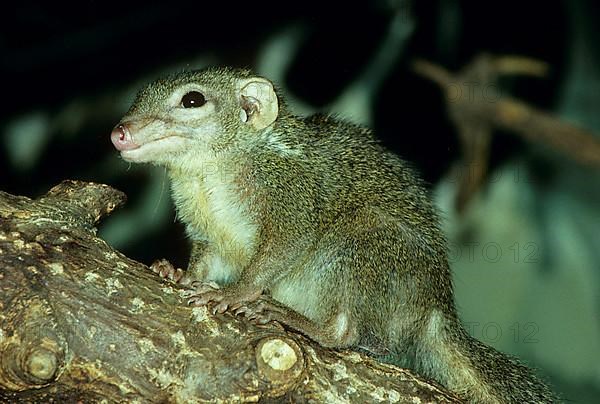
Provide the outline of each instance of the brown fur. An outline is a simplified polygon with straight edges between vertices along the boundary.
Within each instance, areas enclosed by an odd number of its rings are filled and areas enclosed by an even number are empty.
[[[369,130],[328,116],[296,117],[288,111],[280,96],[271,101],[280,103],[278,117],[269,127],[256,131],[240,118],[241,104],[236,82],[252,77],[250,72],[231,69],[209,69],[204,71],[183,73],[150,84],[141,92],[122,122],[131,126],[134,138],[143,143],[167,135],[185,136],[188,147],[153,158],[150,162],[167,166],[171,177],[175,206],[194,244],[189,273],[202,280],[217,281],[229,296],[256,296],[261,292],[268,293],[282,305],[269,308],[269,317],[287,324],[328,347],[361,347],[386,360],[411,367],[435,379],[471,402],[555,402],[553,394],[530,370],[516,361],[468,336],[457,319],[445,243],[434,208],[416,175],[402,160],[378,144]],[[174,91],[191,83],[199,85],[215,112],[208,117],[184,119],[174,118],[173,106],[164,104]],[[160,126],[140,126],[138,122],[159,121]]]

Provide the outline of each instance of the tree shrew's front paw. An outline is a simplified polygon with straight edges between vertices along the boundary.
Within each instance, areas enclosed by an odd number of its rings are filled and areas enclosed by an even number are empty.
[[[215,282],[193,282],[190,290],[186,292],[186,296],[190,305],[200,306],[209,305],[213,314],[225,312],[227,309],[234,310],[249,302],[254,301],[259,298],[262,293],[261,289],[238,289],[231,286],[220,288]]]
[[[190,284],[192,280],[187,276],[181,268],[175,268],[168,260],[164,259],[160,259],[153,262],[149,267],[154,273],[158,274],[161,278],[166,279],[178,284],[185,285]]]

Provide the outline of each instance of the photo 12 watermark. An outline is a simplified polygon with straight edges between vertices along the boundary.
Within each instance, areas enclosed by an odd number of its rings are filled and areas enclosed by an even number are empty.
[[[503,257],[508,256],[511,262],[532,264],[540,262],[540,247],[538,243],[532,241],[522,242],[516,242],[509,244],[504,244],[492,241],[486,242],[468,242],[460,244],[448,242],[448,262],[453,263],[465,260],[472,263],[481,260],[488,263],[497,263],[501,261]]]
[[[488,322],[484,323],[476,322],[464,322],[463,325],[470,335],[485,343],[495,343],[508,338],[515,344],[531,344],[540,342],[539,338],[540,328],[536,322],[516,322],[504,327],[499,322]]]

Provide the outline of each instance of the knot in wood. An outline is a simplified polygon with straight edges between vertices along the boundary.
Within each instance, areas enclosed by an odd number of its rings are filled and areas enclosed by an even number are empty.
[[[43,383],[47,383],[53,380],[58,370],[58,363],[59,361],[56,352],[41,347],[32,350],[27,357],[25,363],[25,369],[32,379],[36,379]]]
[[[285,371],[291,368],[297,361],[297,357],[292,347],[284,341],[280,339],[272,339],[266,341],[262,346],[260,352],[261,358],[267,366],[274,370]]]
[[[10,390],[19,391],[42,387],[55,380],[62,362],[62,352],[55,341],[51,341],[46,337],[39,345],[32,345],[32,342],[24,341],[9,344],[1,354],[2,356],[2,366],[0,369],[0,385]]]
[[[268,395],[272,397],[277,397],[292,389],[296,384],[304,370],[304,356],[299,346],[295,342],[290,339],[277,337],[279,338],[266,338],[259,343],[256,349],[256,358],[258,371],[262,378],[270,382],[272,388]]]

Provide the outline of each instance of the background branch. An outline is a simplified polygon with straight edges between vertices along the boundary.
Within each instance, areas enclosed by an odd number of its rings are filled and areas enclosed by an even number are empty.
[[[498,84],[498,77],[502,75],[515,74],[542,77],[547,74],[548,66],[543,62],[521,56],[493,56],[482,53],[455,75],[442,67],[424,60],[416,60],[412,66],[415,72],[439,85],[444,93],[448,115],[458,131],[462,155],[461,167],[468,167],[470,175],[462,175],[455,206],[459,212],[463,211],[467,203],[483,184],[487,175],[491,141],[495,129],[504,129],[520,136],[533,144],[552,149],[581,164],[592,167],[600,167],[600,142],[594,133],[564,121],[557,117],[520,101],[502,94]]]

